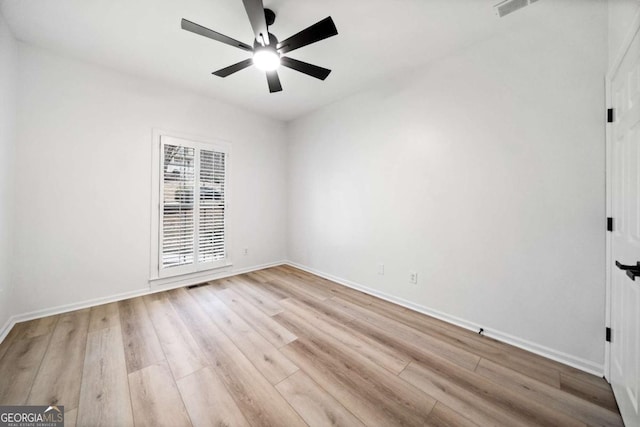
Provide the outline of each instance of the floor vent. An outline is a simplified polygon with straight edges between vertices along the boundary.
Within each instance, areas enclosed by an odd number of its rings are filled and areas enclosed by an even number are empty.
[[[505,0],[494,6],[496,12],[499,17],[504,17],[504,16],[522,8],[538,1],[539,0]]]
[[[192,285],[187,286],[186,288],[189,290],[200,287],[205,286],[209,284],[210,283],[207,282],[203,283]]]

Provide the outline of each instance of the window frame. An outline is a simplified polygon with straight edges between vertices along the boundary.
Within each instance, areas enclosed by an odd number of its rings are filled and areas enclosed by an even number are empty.
[[[153,129],[152,148],[152,166],[151,231],[150,282],[173,282],[194,277],[204,276],[208,273],[232,266],[230,255],[230,199],[231,143],[223,140],[158,129]],[[200,149],[225,153],[225,177],[224,196],[225,202],[224,225],[224,240],[225,258],[204,263],[198,263],[198,252],[194,252],[194,264],[165,268],[161,265],[163,222],[161,216],[161,205],[164,182],[162,171],[162,162],[164,158],[164,145],[172,142],[197,149],[193,164],[198,164],[196,171],[200,170]],[[199,199],[199,188],[194,193],[194,248],[198,247]],[[195,187],[198,187],[199,177],[196,173]]]

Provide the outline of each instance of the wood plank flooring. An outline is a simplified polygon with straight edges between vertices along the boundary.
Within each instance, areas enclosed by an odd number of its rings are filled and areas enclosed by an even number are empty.
[[[610,386],[603,379],[320,278],[289,266],[280,266],[207,283],[190,289],[182,288],[18,324],[0,345],[0,404],[56,404],[65,406],[67,425],[92,426],[363,426],[422,425],[439,426],[623,426]]]

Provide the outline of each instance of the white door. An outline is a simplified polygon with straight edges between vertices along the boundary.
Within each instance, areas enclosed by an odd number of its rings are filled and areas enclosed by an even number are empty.
[[[640,32],[637,32],[617,70],[611,77],[610,83],[614,120],[609,136],[611,167],[611,213],[614,220],[614,228],[611,238],[611,278],[610,309],[612,336],[610,348],[610,380],[625,423],[629,426],[640,426]]]

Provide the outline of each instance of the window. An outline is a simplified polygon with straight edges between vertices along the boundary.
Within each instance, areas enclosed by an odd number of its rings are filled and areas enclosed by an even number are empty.
[[[227,191],[228,149],[225,145],[199,142],[160,134],[159,141],[159,180],[158,199],[158,253],[157,278],[165,277],[196,272],[226,265],[226,239]]]

